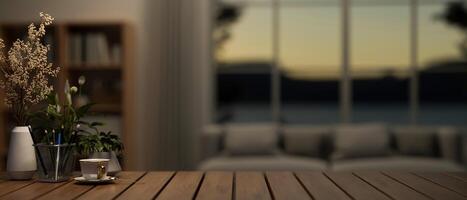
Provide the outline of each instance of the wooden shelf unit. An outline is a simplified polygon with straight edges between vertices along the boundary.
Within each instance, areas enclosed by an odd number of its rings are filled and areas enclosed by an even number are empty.
[[[47,29],[46,42],[51,42],[52,53],[49,57],[55,66],[59,66],[61,69],[59,75],[54,84],[56,91],[63,91],[66,79],[70,81],[71,85],[78,85],[78,77],[82,75],[86,76],[86,83],[83,87],[83,91],[87,96],[90,102],[97,103],[91,111],[92,115],[105,115],[120,116],[122,124],[121,135],[125,143],[126,134],[133,129],[134,111],[134,86],[133,45],[134,36],[133,31],[130,25],[122,22],[106,22],[90,23],[86,22],[60,23],[60,21]],[[82,63],[77,64],[70,61],[71,41],[73,35],[80,35],[86,39],[91,34],[98,34],[103,35],[107,42],[108,52],[110,52],[111,45],[120,46],[119,63],[87,63],[84,59]],[[10,130],[13,125],[9,117],[8,110],[2,102],[0,105],[0,171],[5,169],[7,149]],[[4,39],[8,49],[17,38],[23,39],[26,36],[28,23],[11,23],[9,24],[0,24],[0,38]],[[3,91],[0,91],[0,98],[3,103]],[[81,54],[87,54],[84,49]]]

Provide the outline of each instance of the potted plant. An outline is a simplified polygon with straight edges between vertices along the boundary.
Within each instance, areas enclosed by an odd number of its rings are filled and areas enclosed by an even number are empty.
[[[49,14],[40,13],[41,22],[37,28],[32,22],[28,27],[28,33],[27,38],[23,40],[17,39],[12,45],[5,55],[4,50],[5,46],[4,41],[0,38],[0,64],[1,74],[0,87],[4,90],[5,96],[5,104],[10,108],[16,126],[12,131],[9,145],[7,161],[7,170],[8,174],[11,179],[31,179],[37,167],[36,164],[34,147],[32,146],[34,142],[30,132],[29,123],[29,114],[31,111],[31,107],[45,99],[49,93],[53,90],[49,79],[56,77],[60,69],[48,61],[47,55],[50,50],[50,46],[43,43],[43,38],[46,33],[45,27],[51,25],[54,19]]]
[[[118,136],[119,135],[112,134],[111,131],[105,132],[99,130],[98,128],[104,124],[97,122],[92,123],[85,123],[87,128],[81,131],[83,132],[79,135],[78,148],[78,152],[82,155],[91,158],[103,158],[110,159],[108,173],[113,176],[122,170],[116,154],[120,154],[123,149],[123,145]]]

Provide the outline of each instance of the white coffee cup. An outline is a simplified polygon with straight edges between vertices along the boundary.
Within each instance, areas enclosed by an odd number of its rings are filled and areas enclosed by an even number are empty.
[[[81,171],[83,177],[88,180],[92,180],[103,179],[107,177],[107,174],[109,159],[79,159],[80,163]]]

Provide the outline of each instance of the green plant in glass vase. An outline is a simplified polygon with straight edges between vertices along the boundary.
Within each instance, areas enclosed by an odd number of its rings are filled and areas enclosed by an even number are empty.
[[[78,87],[72,86],[66,81],[61,100],[58,93],[49,93],[47,100],[48,105],[32,115],[31,121],[33,136],[37,142],[35,145],[40,164],[39,179],[46,182],[58,182],[65,181],[69,179],[74,168],[75,147],[78,139],[78,135],[81,131],[80,127],[82,124],[81,119],[86,115],[93,104],[87,104],[79,107],[75,107],[72,100],[74,96],[78,94]],[[80,89],[84,83],[80,83]]]
[[[48,98],[48,106],[33,115],[32,122],[34,129],[33,131],[37,141],[39,141],[43,144],[55,146],[64,145],[73,146],[67,149],[71,152],[65,152],[66,159],[70,156],[88,157],[95,152],[110,152],[115,156],[115,152],[120,153],[123,147],[118,136],[114,135],[110,132],[103,132],[98,129],[104,124],[97,122],[88,122],[82,119],[86,117],[89,111],[94,104],[90,103],[78,107],[73,101],[74,97],[80,96],[82,92],[82,87],[85,83],[85,79],[82,75],[78,81],[78,87],[71,86],[67,80],[63,92],[63,98],[60,102],[59,94],[51,93]],[[56,153],[45,152],[46,155]],[[119,166],[117,159],[117,165]]]

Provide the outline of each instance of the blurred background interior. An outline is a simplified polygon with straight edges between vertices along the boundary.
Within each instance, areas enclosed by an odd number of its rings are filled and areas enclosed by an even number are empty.
[[[366,169],[441,170],[465,170],[467,166],[467,14],[467,1],[459,0],[102,0],[58,1],[0,0],[0,37],[8,43],[27,34],[26,25],[36,19],[39,12],[47,12],[57,19],[45,39],[54,48],[49,58],[62,69],[56,88],[61,88],[66,78],[75,83],[80,75],[86,75],[86,100],[98,103],[93,112],[93,118],[106,122],[105,128],[121,135],[125,144],[124,165],[126,169],[204,169],[208,170],[293,169],[326,169],[343,170]],[[9,119],[9,112],[2,104],[0,130],[0,168],[4,169],[9,133],[13,125]]]

